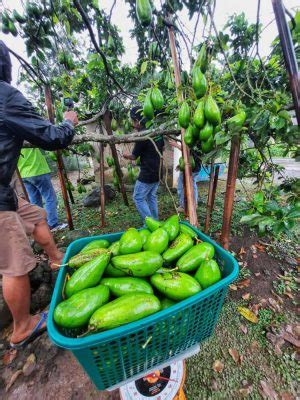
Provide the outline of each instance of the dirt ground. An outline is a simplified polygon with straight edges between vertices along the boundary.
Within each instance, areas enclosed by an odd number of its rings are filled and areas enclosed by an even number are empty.
[[[274,244],[267,239],[258,238],[254,233],[240,228],[234,219],[231,248],[240,264],[240,278],[230,286],[229,293],[221,313],[214,335],[202,345],[200,353],[187,361],[187,375],[185,391],[188,400],[227,399],[249,398],[253,399],[292,400],[297,398],[296,370],[299,353],[300,328],[295,326],[297,309],[294,282],[295,258],[286,255],[283,249],[276,253]],[[25,400],[55,399],[64,400],[83,399],[96,400],[119,400],[118,391],[110,393],[97,391],[72,354],[53,345],[48,338],[46,333],[36,340],[25,349],[17,352],[8,350],[8,340],[11,331],[11,326],[0,334],[0,398],[4,400],[20,399]],[[140,223],[132,209],[125,208],[118,199],[107,207],[107,225],[102,232],[121,231],[131,221],[132,227]],[[84,210],[79,200],[73,210],[76,227],[88,229],[91,235],[99,232],[95,217],[99,210]],[[252,323],[240,315],[237,309],[240,305],[247,308],[257,317],[256,323]],[[170,199],[160,198],[160,209],[163,217],[170,214]],[[216,211],[212,224],[217,236],[219,229],[219,215]],[[64,238],[63,234],[57,237],[60,243]],[[237,216],[236,221],[241,217]]]

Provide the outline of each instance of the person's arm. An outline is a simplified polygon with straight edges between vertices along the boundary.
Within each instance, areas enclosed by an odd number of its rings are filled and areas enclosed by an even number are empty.
[[[136,157],[134,155],[127,153],[123,153],[123,157],[128,160],[132,160],[132,161],[136,160]]]
[[[142,155],[143,146],[143,142],[136,142],[133,149],[132,154],[131,154],[124,153],[123,156],[125,159],[131,160],[135,160]]]
[[[72,141],[74,134],[74,125],[78,123],[77,114],[72,111],[66,113],[66,120],[56,126],[52,124],[47,120],[43,119],[35,110],[31,103],[18,91],[14,90],[9,97],[6,104],[6,108],[4,114],[4,124],[13,135],[18,139],[25,140],[36,146],[46,150],[55,150],[67,147]]]

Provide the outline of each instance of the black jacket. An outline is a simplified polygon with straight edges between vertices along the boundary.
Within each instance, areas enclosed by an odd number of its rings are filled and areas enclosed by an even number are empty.
[[[74,128],[71,122],[65,121],[58,126],[54,126],[47,120],[45,120],[38,115],[29,101],[16,89],[2,79],[0,70],[0,211],[16,211],[16,203],[13,190],[9,185],[14,172],[16,168],[21,149],[24,141],[25,140],[36,146],[46,150],[55,150],[67,147],[71,142],[74,135]]]

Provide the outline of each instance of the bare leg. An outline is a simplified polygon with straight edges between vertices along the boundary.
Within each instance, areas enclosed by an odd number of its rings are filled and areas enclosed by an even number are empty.
[[[45,219],[44,220],[35,225],[35,229],[33,233],[34,240],[41,245],[49,257],[53,269],[56,269],[62,262],[63,257],[63,253],[59,251],[54,241],[53,236]]]
[[[13,333],[11,337],[11,343],[18,343],[28,337],[38,322],[40,317],[39,315],[32,316],[30,313],[30,299],[31,295],[29,278],[27,274],[26,275],[14,277],[3,276],[2,285],[4,298],[13,316]]]

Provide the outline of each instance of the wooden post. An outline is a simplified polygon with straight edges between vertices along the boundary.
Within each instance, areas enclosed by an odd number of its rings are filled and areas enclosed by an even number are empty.
[[[184,142],[184,133],[185,131],[182,127],[181,131],[182,149],[182,153],[184,161],[185,166],[184,173],[184,186],[186,189],[186,195],[187,209],[189,221],[192,225],[198,227],[199,225],[197,217],[195,200],[194,193],[192,175],[192,171],[190,163],[190,153],[188,148]],[[181,84],[180,70],[176,50],[175,41],[175,37],[173,27],[169,24],[168,31],[171,51],[174,68],[175,80],[176,88],[179,101],[183,101],[183,96],[181,92],[179,92],[179,88]]]
[[[209,229],[210,219],[211,218],[212,204],[213,185],[214,179],[214,162],[212,159],[210,166],[210,176],[208,193],[207,200],[206,214],[204,232],[207,233],[208,233]]]
[[[99,158],[100,170],[100,198],[101,218],[101,225],[99,226],[104,227],[105,225],[105,194],[104,187],[105,183],[104,172],[104,145],[101,143],[99,143],[99,152],[100,160]]]
[[[298,125],[300,125],[300,80],[297,61],[294,47],[292,39],[291,34],[287,21],[286,21],[284,5],[283,6],[282,0],[272,0],[273,8],[278,29],[280,41],[287,70],[291,88],[294,105],[297,119]]]
[[[211,212],[213,211],[215,199],[217,187],[219,174],[220,167],[221,166],[217,165],[214,172],[214,176],[213,189],[212,197],[211,208]]]
[[[115,165],[116,171],[119,181],[121,191],[124,203],[127,206],[129,206],[126,190],[123,179],[123,174],[121,169],[117,152],[115,144],[110,144],[110,146]],[[111,127],[111,121],[110,112],[107,110],[104,114],[103,119],[108,136],[109,135],[113,135]]]
[[[25,186],[19,171],[18,166],[16,169],[16,174],[22,189],[24,195],[26,200],[29,202],[30,202],[28,194]]]
[[[229,242],[230,230],[234,200],[235,189],[238,169],[239,156],[240,150],[240,138],[238,134],[233,136],[231,143],[231,147],[227,178],[226,191],[224,202],[223,220],[221,238],[221,242],[224,248],[227,249],[229,248]]]
[[[59,177],[62,194],[67,217],[68,225],[70,230],[73,230],[74,228],[71,212],[69,202],[67,191],[64,178],[63,162],[61,153],[60,151],[56,151],[57,162],[58,168],[58,175]],[[47,84],[45,87],[45,100],[48,113],[49,120],[53,125],[55,123],[54,112],[50,87]]]
[[[220,167],[218,164],[215,169],[213,174],[210,174],[209,194],[207,206],[207,210],[205,224],[205,233],[209,233],[209,228],[211,217],[211,216],[214,206],[215,199],[219,173]],[[211,183],[212,181],[213,179],[213,183]]]

